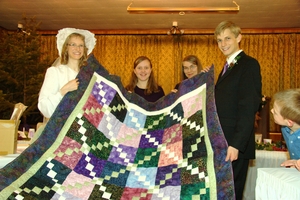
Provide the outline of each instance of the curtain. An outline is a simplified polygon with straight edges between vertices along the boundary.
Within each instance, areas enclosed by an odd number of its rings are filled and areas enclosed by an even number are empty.
[[[138,56],[145,55],[151,59],[153,67],[153,72],[157,81],[163,88],[166,94],[170,92],[180,80],[181,68],[181,60],[186,56],[192,54],[198,56],[201,62],[203,67],[215,64],[215,76],[216,78],[222,69],[225,58],[218,48],[213,34],[204,34],[202,35],[101,35],[96,35],[97,42],[93,52],[98,61],[112,74],[119,75],[124,86],[128,84],[133,68],[133,62]],[[273,104],[272,97],[277,91],[290,88],[300,88],[300,33],[262,34],[244,34],[240,46],[247,54],[257,59],[261,65],[262,83],[262,90],[263,94],[271,98],[271,109]],[[43,53],[48,56],[54,61],[58,55],[56,47],[56,35],[43,35],[41,48]],[[273,131],[277,128],[273,120],[272,114],[270,117],[270,130]]]

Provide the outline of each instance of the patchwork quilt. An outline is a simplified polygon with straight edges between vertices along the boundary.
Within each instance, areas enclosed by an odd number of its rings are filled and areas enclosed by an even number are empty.
[[[105,70],[92,54],[88,59],[88,65],[83,67],[78,76],[81,85],[78,90],[67,94],[62,100],[39,138],[12,162],[0,170],[0,199],[107,199],[118,200],[141,199],[145,200],[202,199],[234,199],[234,190],[231,163],[225,161],[227,145],[216,112],[214,98],[214,78],[213,65],[209,72],[200,74],[193,78],[181,83],[178,93],[171,93],[154,103],[150,103],[133,93],[128,93],[122,85],[119,77],[111,75]]]

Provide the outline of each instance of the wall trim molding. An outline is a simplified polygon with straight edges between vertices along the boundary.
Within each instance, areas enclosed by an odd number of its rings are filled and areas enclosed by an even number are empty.
[[[141,30],[137,30],[131,29],[133,30],[122,29],[124,30],[89,30],[92,32],[97,35],[167,35],[167,33],[168,29],[161,29]],[[245,34],[280,34],[285,33],[283,34],[294,33],[300,33],[300,28],[282,28],[262,29],[250,29],[242,28],[242,33]],[[214,34],[214,29],[184,29],[184,35],[203,35]],[[50,30],[48,31],[38,31],[40,34],[45,35],[56,35],[57,31]],[[175,35],[170,35],[173,36]]]

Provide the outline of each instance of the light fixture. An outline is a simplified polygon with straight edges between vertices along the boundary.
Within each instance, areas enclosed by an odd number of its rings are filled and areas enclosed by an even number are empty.
[[[183,15],[191,13],[235,13],[239,12],[239,6],[234,0],[233,3],[237,6],[235,7],[134,7],[136,8],[129,7],[133,4],[132,3],[127,7],[127,11],[130,13],[135,14],[142,14],[161,13],[178,13],[179,15]]]
[[[173,34],[174,35],[178,33],[179,34],[183,34],[184,32],[184,30],[183,29],[179,29],[178,26],[178,25],[177,21],[173,21],[171,29],[168,31],[167,30],[167,35],[169,35]]]
[[[18,28],[17,32],[23,32],[25,34],[30,35],[30,33],[25,31],[24,29],[23,31],[23,24],[19,23],[18,24]]]

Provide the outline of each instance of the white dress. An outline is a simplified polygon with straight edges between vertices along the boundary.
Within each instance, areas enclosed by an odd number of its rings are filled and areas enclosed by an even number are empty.
[[[50,118],[53,113],[63,97],[60,92],[59,92],[62,87],[71,80],[75,79],[78,73],[70,68],[66,65],[60,65],[58,66],[52,66],[47,69],[45,76],[44,81],[39,94],[38,103],[38,108],[43,115],[47,118]]]

